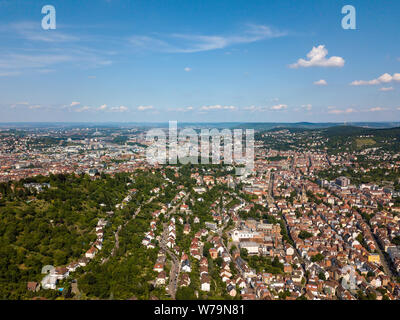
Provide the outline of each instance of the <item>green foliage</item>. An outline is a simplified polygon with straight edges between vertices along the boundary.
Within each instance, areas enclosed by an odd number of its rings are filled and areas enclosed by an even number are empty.
[[[105,217],[105,210],[111,210],[126,194],[128,189],[127,182],[131,180],[127,174],[117,174],[113,177],[106,176],[102,179],[92,180],[87,176],[65,175],[51,175],[47,177],[40,176],[23,180],[18,182],[14,182],[15,189],[20,192],[12,192],[9,184],[1,184],[0,191],[7,196],[4,206],[0,206],[0,263],[0,298],[9,299],[17,299],[28,298],[31,293],[27,293],[26,286],[28,281],[41,281],[41,268],[45,265],[63,266],[82,257],[86,250],[90,249],[90,243],[96,239],[95,228],[99,218]],[[30,182],[43,183],[50,183],[51,187],[34,196],[31,192],[23,187],[24,183]],[[106,204],[106,208],[100,207],[100,203]]]
[[[324,260],[325,256],[320,253],[317,254],[311,257],[311,261],[314,262],[320,262]]]
[[[313,235],[310,233],[306,231],[302,230],[301,230],[298,236],[299,238],[303,240],[306,239],[311,238]]]

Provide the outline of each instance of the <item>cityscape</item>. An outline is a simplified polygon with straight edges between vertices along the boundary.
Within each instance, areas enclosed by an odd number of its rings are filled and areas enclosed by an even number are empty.
[[[396,1],[345,2],[243,1],[143,1],[99,0],[97,5],[74,1],[15,1],[1,2],[0,101],[0,300],[108,300],[195,301],[294,300],[400,300],[400,44],[398,36],[399,21],[395,13],[400,7]],[[230,314],[245,313],[238,305],[231,305]],[[322,15],[312,18],[316,9]]]
[[[150,147],[144,127],[71,127],[44,129],[1,129],[1,211],[3,266],[16,266],[2,271],[5,282],[1,294],[6,299],[36,298],[101,299],[290,299],[322,300],[399,299],[400,249],[400,223],[399,128],[377,129],[340,125],[318,129],[299,128],[259,130],[255,135],[254,169],[238,176],[233,168],[239,164],[225,165],[219,158],[217,164],[149,164],[145,150]],[[184,139],[178,145],[189,143]]]

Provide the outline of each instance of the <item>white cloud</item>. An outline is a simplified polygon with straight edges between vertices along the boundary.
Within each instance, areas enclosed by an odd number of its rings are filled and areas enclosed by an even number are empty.
[[[395,89],[392,87],[383,87],[378,90],[385,92],[389,91],[393,91]]]
[[[253,111],[251,112],[256,111],[262,111],[260,110],[261,108],[262,107],[257,107],[253,105],[252,106],[244,107],[243,109],[247,111]]]
[[[184,71],[189,72],[192,70],[190,67],[186,67],[185,66]]]
[[[327,85],[327,81],[323,79],[320,80],[316,81],[315,80],[314,85],[322,86],[326,86]]]
[[[229,106],[215,105],[212,105],[208,106],[203,106],[199,109],[203,111],[216,110],[234,110],[237,108],[234,106]]]
[[[334,56],[327,58],[328,51],[323,44],[317,47],[313,47],[311,51],[307,55],[308,60],[300,58],[296,63],[290,65],[289,68],[310,67],[343,67],[346,61],[342,57]]]
[[[137,108],[138,111],[143,111],[155,109],[154,108],[152,105],[144,106],[142,105],[138,107]]]
[[[375,107],[371,108],[367,111],[372,112],[385,111],[386,109],[387,108],[379,107]]]
[[[270,106],[270,110],[278,111],[287,109],[288,106],[284,104],[278,104],[280,105],[275,105],[271,107]]]
[[[102,105],[97,109],[99,110],[103,110],[107,109],[107,106],[108,105],[104,104]]]
[[[19,22],[11,24],[7,27],[15,32],[21,37],[26,40],[32,41],[53,42],[69,42],[78,41],[79,39],[78,37],[62,33],[58,30],[54,30],[51,32],[44,32],[37,23],[25,21],[26,22]]]
[[[111,111],[118,112],[124,112],[128,111],[128,108],[125,106],[119,106],[117,107],[113,107],[112,106]]]
[[[73,101],[70,105],[72,107],[79,105],[80,105],[80,102]]]
[[[305,104],[307,105],[302,105],[301,107],[306,110],[309,111],[313,110],[312,109],[312,105],[310,104]]]
[[[356,112],[356,110],[352,108],[344,109],[346,110],[338,109],[330,109],[333,107],[329,107],[327,108],[331,110],[328,111],[328,113],[333,114],[347,114]]]
[[[186,112],[194,110],[195,109],[191,106],[187,106],[189,107],[177,108],[172,108],[168,109],[168,111],[177,112]]]
[[[267,39],[285,36],[288,33],[275,30],[267,26],[261,25],[248,25],[247,29],[243,32],[239,34],[229,35],[208,35],[186,34],[177,34],[159,35],[158,37],[154,37],[139,35],[132,36],[129,40],[130,44],[135,47],[141,49],[145,49],[157,51],[176,53],[190,53],[222,49],[230,46],[239,44],[250,43]]]
[[[384,74],[377,78],[372,80],[357,80],[350,83],[350,85],[355,86],[370,85],[387,84],[393,82],[393,81],[400,82],[400,73],[397,73],[393,74],[393,76],[387,73]]]
[[[289,107],[285,104],[277,104],[279,105],[274,105],[270,107],[266,106],[253,106],[255,105],[244,107],[243,110],[253,112],[259,112],[278,111],[282,111],[287,109]]]
[[[28,109],[39,109],[43,107],[40,105],[32,105],[28,107],[30,108]]]
[[[84,106],[80,108],[73,110],[76,112],[82,112],[91,110],[91,107],[89,106]]]

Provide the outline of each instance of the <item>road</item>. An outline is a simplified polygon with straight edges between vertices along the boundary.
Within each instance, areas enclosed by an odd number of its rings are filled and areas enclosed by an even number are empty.
[[[274,175],[270,170],[269,172],[269,183],[267,196],[267,200],[268,204],[273,204],[274,200],[272,196],[273,183],[274,179]],[[304,274],[305,274],[305,265],[303,259],[300,254],[300,253],[297,248],[294,247],[294,252],[300,263],[300,265]],[[290,230],[287,224],[286,220],[284,216],[282,216],[281,221],[282,221],[288,235],[291,240],[293,241],[292,237],[291,236]]]
[[[119,247],[119,233],[123,227],[124,227],[132,220],[136,218],[136,217],[140,212],[143,205],[142,203],[137,209],[134,214],[133,214],[131,219],[126,221],[123,225],[120,225],[115,233],[115,243],[110,255],[106,258],[102,260],[101,264],[103,264],[107,262],[109,260],[110,256],[115,256],[116,253]],[[156,196],[152,196],[147,202],[144,203],[147,204],[148,204],[153,201]]]
[[[168,223],[163,223],[163,230],[162,237],[160,243],[160,247],[170,255],[172,259],[172,264],[169,277],[169,283],[167,287],[167,290],[170,295],[172,299],[175,299],[178,279],[180,271],[180,260],[166,245],[168,238]],[[191,193],[188,193],[184,198],[184,199],[174,206],[171,210],[166,216],[168,218],[173,214],[174,214],[181,203],[186,201]]]
[[[172,260],[172,264],[169,277],[169,281],[168,288],[167,290],[173,300],[175,298],[177,287],[177,283],[180,270],[180,265],[179,260],[176,256],[165,244],[167,242],[168,234],[168,223],[164,223],[166,224],[163,224],[163,230],[162,239],[160,243],[160,247],[166,252],[169,254]]]

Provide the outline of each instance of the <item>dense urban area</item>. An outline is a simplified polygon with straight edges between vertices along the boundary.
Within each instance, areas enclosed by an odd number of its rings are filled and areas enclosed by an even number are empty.
[[[263,300],[400,300],[400,128],[379,129],[345,126],[314,129],[290,128],[256,129],[254,169],[241,176],[235,174],[236,165],[216,164],[150,164],[146,158],[146,150],[150,145],[144,128],[92,127],[51,128],[0,128],[0,299],[226,299]]]

